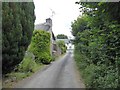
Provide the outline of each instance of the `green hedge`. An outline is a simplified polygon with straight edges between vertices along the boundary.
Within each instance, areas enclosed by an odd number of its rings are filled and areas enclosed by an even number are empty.
[[[118,81],[119,83],[118,63],[120,59],[119,55],[118,57],[119,49],[118,51],[119,46],[117,45],[120,43],[115,41],[118,40],[119,42],[119,35],[115,32],[120,32],[118,29],[120,28],[116,24],[114,28],[109,28],[109,33],[104,31],[97,28],[90,30],[85,30],[77,33],[76,37],[75,46],[75,59],[81,72],[83,77],[85,81],[86,87],[91,88],[117,88],[119,85]],[[110,27],[113,25],[111,24],[108,26]],[[117,39],[112,39],[115,37]],[[109,44],[106,42],[109,41]],[[106,34],[107,33],[109,34]]]
[[[116,88],[118,85],[118,78],[119,78],[118,74],[118,70],[112,66],[107,66],[104,64],[94,65],[96,64],[90,63],[91,59],[90,59],[85,55],[81,53],[77,50],[75,50],[75,57],[74,55],[76,63],[80,72],[80,73],[84,79],[85,84],[87,88],[96,88],[96,90],[100,88]]]
[[[67,48],[67,46],[66,46],[64,41],[60,40],[61,41],[57,41],[57,43],[60,49],[61,49],[61,53],[64,54],[66,52]]]
[[[75,46],[75,59],[77,63],[81,73],[85,81],[86,87],[89,88],[96,88],[96,90],[99,90],[99,88],[120,88],[120,72],[119,74],[120,66],[120,17],[119,15],[120,11],[116,9],[120,6],[120,3],[109,3],[103,2],[91,3],[87,3],[83,2],[82,5],[83,10],[85,10],[82,16],[77,18],[72,24],[72,33],[75,37],[75,42],[74,40]],[[90,11],[86,9],[90,8]],[[109,7],[113,6],[112,7],[112,8]]]
[[[50,52],[50,33],[43,30],[35,30],[33,33],[32,40],[30,46],[28,50],[34,54],[35,56],[35,58],[36,62],[45,64],[49,64],[51,62],[52,58]]]

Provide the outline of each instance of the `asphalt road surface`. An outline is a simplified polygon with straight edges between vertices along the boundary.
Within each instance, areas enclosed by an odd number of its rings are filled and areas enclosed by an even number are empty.
[[[57,60],[53,62],[48,66],[42,70],[39,71],[29,78],[23,80],[18,83],[15,87],[16,88],[85,88],[84,84],[82,83],[81,78],[79,75],[78,71],[77,71],[75,63],[73,58],[73,54],[69,52],[66,53],[66,54]]]

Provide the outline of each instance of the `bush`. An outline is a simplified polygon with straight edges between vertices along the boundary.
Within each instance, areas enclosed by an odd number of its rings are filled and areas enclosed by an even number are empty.
[[[33,33],[33,35],[31,43],[29,48],[28,51],[32,52],[35,56],[35,58],[36,62],[46,64],[50,63],[52,60],[52,58],[50,52],[50,33],[43,30],[35,30]]]
[[[24,58],[22,62],[19,64],[18,69],[19,72],[35,72],[38,67],[39,69],[39,66],[35,61],[33,57],[33,54],[29,52],[28,51]]]
[[[66,52],[67,48],[64,41],[60,40],[61,41],[57,41],[57,43],[60,49],[61,49],[61,53],[64,54]]]
[[[45,54],[44,52],[42,56],[41,54],[41,62],[44,64],[49,64],[52,60],[51,56],[49,54],[45,52]]]

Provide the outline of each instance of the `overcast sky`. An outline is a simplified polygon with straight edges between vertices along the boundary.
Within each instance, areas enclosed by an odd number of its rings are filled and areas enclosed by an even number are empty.
[[[58,34],[64,34],[68,36],[72,36],[71,31],[70,33],[71,29],[70,30],[71,26],[71,22],[75,20],[80,14],[79,9],[79,5],[76,5],[75,2],[80,0],[34,0],[35,8],[36,19],[35,24],[37,24],[44,23],[46,18],[50,18],[52,14],[52,9],[55,13],[53,17],[52,16],[53,25],[52,29],[54,34],[55,34],[55,36]]]

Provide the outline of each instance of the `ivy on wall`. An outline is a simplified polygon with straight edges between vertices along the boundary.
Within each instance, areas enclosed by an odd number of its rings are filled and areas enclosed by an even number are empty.
[[[43,63],[43,64],[47,64],[51,62],[52,58],[51,59],[50,48],[50,33],[47,32],[43,30],[35,30],[33,33],[32,39],[29,49],[30,53],[31,51],[35,56],[35,58],[36,62]]]

